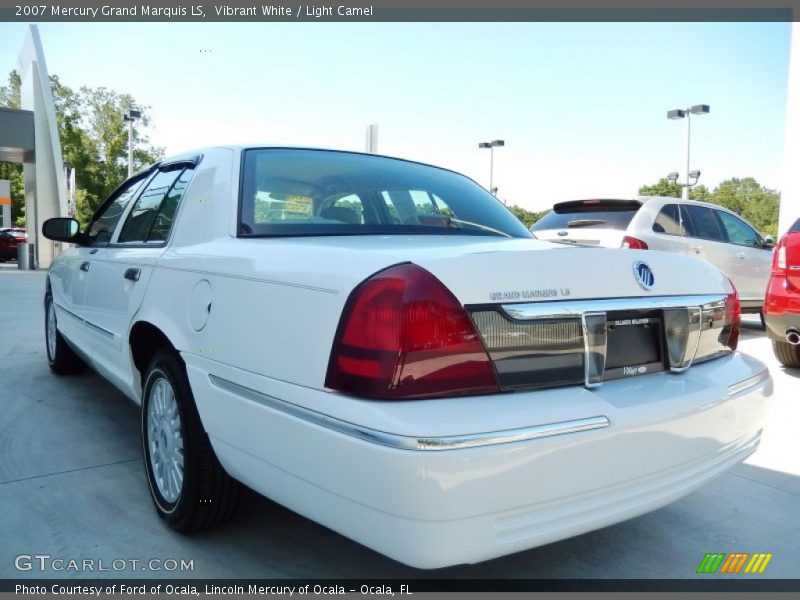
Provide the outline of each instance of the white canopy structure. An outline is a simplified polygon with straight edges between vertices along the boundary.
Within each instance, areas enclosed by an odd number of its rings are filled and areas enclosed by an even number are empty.
[[[37,26],[31,24],[19,55],[19,73],[21,77],[21,102],[22,108],[33,112],[35,152],[33,162],[25,158],[23,165],[25,188],[26,222],[29,242],[36,243],[36,267],[47,268],[57,252],[55,245],[40,234],[42,223],[49,218],[68,215],[63,161],[53,99],[43,50]]]

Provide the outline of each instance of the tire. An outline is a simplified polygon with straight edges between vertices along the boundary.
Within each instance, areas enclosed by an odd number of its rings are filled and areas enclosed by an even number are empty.
[[[75,353],[57,329],[57,319],[52,294],[48,291],[45,297],[45,342],[48,361],[51,370],[60,375],[74,374],[83,370],[86,366],[82,359]]]
[[[160,517],[174,530],[185,533],[193,532],[223,524],[234,514],[241,492],[241,485],[227,474],[216,457],[200,419],[182,361],[174,351],[162,348],[151,360],[144,379],[141,418],[142,448],[148,484],[155,507]]]
[[[800,368],[800,345],[794,346],[786,342],[772,340],[773,351],[775,356],[781,364],[787,367]]]

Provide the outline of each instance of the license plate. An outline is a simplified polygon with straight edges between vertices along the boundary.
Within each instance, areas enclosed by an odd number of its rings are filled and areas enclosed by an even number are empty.
[[[607,320],[607,344],[606,365],[603,380],[609,380],[637,376],[665,370],[663,347],[663,322],[660,317],[635,315],[615,315]]]

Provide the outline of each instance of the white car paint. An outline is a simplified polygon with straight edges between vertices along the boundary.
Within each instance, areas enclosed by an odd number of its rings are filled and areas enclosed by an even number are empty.
[[[611,381],[592,389],[580,386],[431,400],[385,401],[357,398],[325,388],[326,370],[343,307],[353,289],[375,272],[402,262],[414,262],[437,276],[463,305],[503,303],[492,296],[530,290],[556,290],[556,297],[523,300],[562,307],[564,301],[615,298],[627,302],[696,294],[726,295],[732,290],[724,276],[709,263],[668,253],[568,247],[530,239],[438,235],[317,237],[244,239],[236,237],[241,147],[207,149],[182,200],[167,245],[159,247],[70,248],[54,261],[49,276],[61,333],[99,371],[135,402],[141,403],[141,375],[132,358],[129,335],[136,323],[149,323],[161,330],[184,360],[199,413],[220,462],[233,477],[286,506],[399,561],[425,568],[479,561],[540,545],[624,520],[673,501],[752,453],[759,442],[772,383],[764,364],[736,352],[675,373],[662,372]],[[657,280],[652,290],[644,290],[633,275],[633,261],[645,257]],[[141,270],[138,282],[122,277],[129,267]],[[87,272],[78,267],[86,261],[93,263]],[[581,423],[595,423],[581,432]]]

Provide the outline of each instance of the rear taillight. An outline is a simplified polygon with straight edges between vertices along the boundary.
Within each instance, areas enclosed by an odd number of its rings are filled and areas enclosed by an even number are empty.
[[[703,362],[707,360],[726,355],[737,349],[740,332],[741,318],[741,306],[737,291],[733,283],[728,279],[731,290],[726,296],[718,301],[711,302],[702,306],[700,333],[694,356],[693,363]]]
[[[785,243],[785,240],[781,240],[776,248],[774,253],[772,269],[774,274],[784,274],[787,269],[787,251]]]
[[[733,292],[726,296],[725,305],[725,328],[729,328],[729,332],[726,344],[733,352],[737,349],[741,323],[741,303],[737,292],[731,281]]]
[[[381,399],[431,398],[493,393],[499,392],[499,386],[488,354],[465,310],[447,288],[429,272],[416,265],[406,264],[386,269],[367,279],[352,292],[343,312],[333,346],[325,384],[329,388],[360,396]]]
[[[624,236],[621,246],[622,248],[633,249],[639,249],[644,250],[648,249],[648,244],[642,240],[631,236]]]

